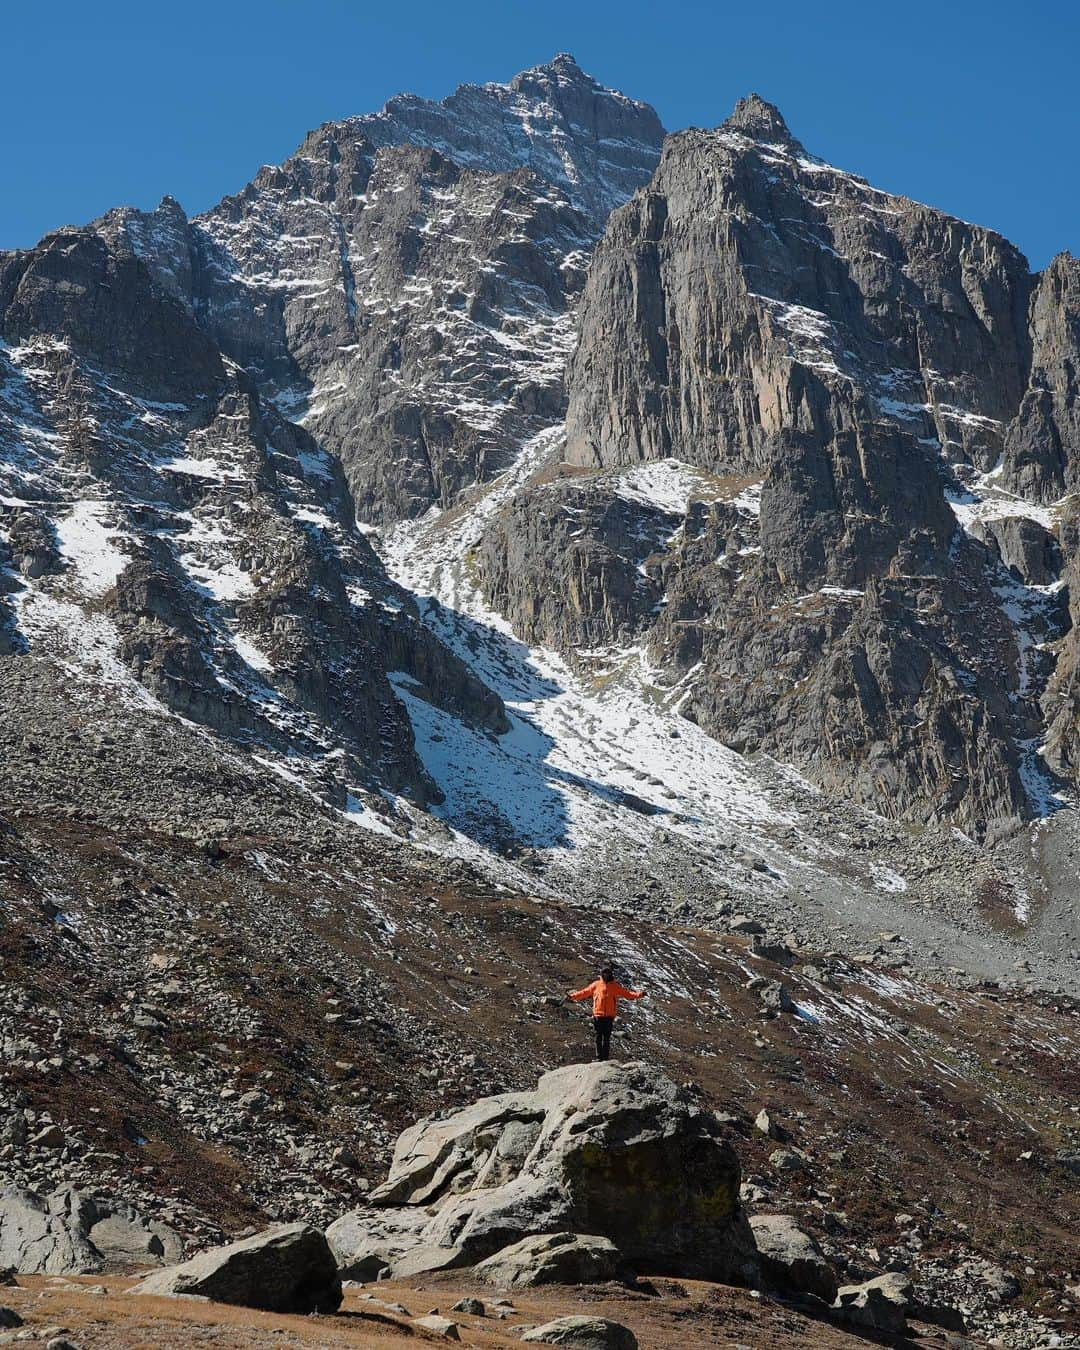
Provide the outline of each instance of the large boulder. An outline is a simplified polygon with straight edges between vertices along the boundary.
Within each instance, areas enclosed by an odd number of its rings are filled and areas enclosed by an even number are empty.
[[[898,1273],[888,1273],[861,1284],[840,1287],[834,1306],[841,1317],[860,1327],[889,1334],[899,1334],[904,1331],[913,1293],[913,1285],[907,1277]]]
[[[23,1274],[74,1274],[179,1261],[183,1253],[181,1240],[174,1230],[139,1213],[130,1206],[93,1197],[68,1185],[46,1196],[14,1186],[0,1192],[0,1269],[9,1267]]]
[[[521,1288],[555,1283],[572,1285],[598,1283],[614,1278],[619,1264],[619,1252],[608,1238],[568,1233],[548,1235],[528,1237],[500,1251],[476,1266],[476,1274],[488,1282],[504,1288]]]
[[[99,1211],[99,1216],[89,1231],[89,1239],[101,1254],[108,1268],[174,1264],[183,1258],[183,1244],[178,1234],[166,1225],[147,1219],[129,1206],[120,1206]]]
[[[43,1196],[35,1192],[12,1186],[0,1193],[0,1268],[9,1267],[22,1274],[92,1273],[102,1269],[102,1258],[86,1237],[89,1225],[75,1203],[65,1204],[71,1197]]]
[[[754,1215],[749,1221],[758,1249],[763,1275],[770,1284],[780,1288],[808,1292],[830,1303],[837,1297],[837,1285],[835,1272],[812,1237],[799,1228],[794,1219],[786,1215]]]
[[[130,1290],[131,1294],[165,1295],[199,1295],[219,1302],[285,1313],[335,1312],[341,1303],[342,1291],[337,1265],[323,1232],[310,1225],[298,1223],[274,1227],[247,1239],[201,1253],[183,1264],[153,1273]]]
[[[445,1264],[455,1264],[457,1248],[430,1249],[425,1243],[424,1231],[432,1216],[425,1209],[400,1207],[384,1209],[364,1208],[349,1212],[333,1223],[327,1230],[327,1237],[346,1277],[364,1282],[374,1280],[392,1268],[404,1279],[415,1273],[440,1269],[439,1253],[446,1258]],[[405,1269],[405,1253],[413,1257],[417,1269]]]
[[[623,1325],[603,1317],[574,1315],[559,1318],[525,1332],[521,1338],[523,1342],[534,1342],[575,1347],[575,1350],[638,1350],[638,1342],[632,1331]]]
[[[570,1065],[543,1075],[535,1090],[485,1098],[444,1118],[422,1120],[399,1137],[388,1179],[369,1197],[376,1209],[357,1210],[330,1226],[328,1236],[346,1276],[370,1268],[373,1250],[388,1255],[386,1212],[389,1207],[403,1236],[388,1264],[400,1274],[409,1249],[423,1248],[438,1267],[473,1264],[528,1236],[563,1233],[592,1234],[612,1239],[626,1262],[639,1270],[754,1284],[759,1276],[752,1234],[739,1206],[739,1163],[719,1120],[657,1069],[645,1063],[602,1063]],[[409,1273],[419,1274],[426,1258],[409,1262]],[[412,1217],[419,1210],[425,1217],[418,1227]]]

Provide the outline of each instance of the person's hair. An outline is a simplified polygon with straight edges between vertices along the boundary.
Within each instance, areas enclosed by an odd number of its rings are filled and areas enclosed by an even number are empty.
[[[609,965],[606,965],[601,968],[601,979],[609,982],[615,979],[615,973],[613,968]]]

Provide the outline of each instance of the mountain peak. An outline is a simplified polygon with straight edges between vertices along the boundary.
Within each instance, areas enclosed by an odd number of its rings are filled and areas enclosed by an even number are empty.
[[[550,61],[542,63],[521,72],[510,81],[510,88],[517,89],[538,79],[561,83],[597,87],[597,81],[584,71],[573,56],[566,52],[559,52]]]
[[[792,135],[779,109],[756,93],[751,93],[738,100],[732,113],[723,124],[724,128],[737,131],[753,139],[802,149],[801,145]]]
[[[548,64],[549,68],[565,72],[569,74],[584,74],[579,64],[571,53],[565,52],[558,52]]]

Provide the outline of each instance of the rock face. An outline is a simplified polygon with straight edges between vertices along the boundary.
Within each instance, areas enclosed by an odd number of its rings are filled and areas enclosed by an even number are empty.
[[[652,620],[663,593],[659,576],[649,572],[648,563],[679,523],[669,515],[618,491],[618,484],[606,481],[579,482],[560,479],[521,494],[493,521],[480,546],[477,561],[489,597],[498,609],[512,618],[515,630],[529,643],[565,650],[592,649],[631,638]]]
[[[780,1288],[810,1292],[830,1304],[837,1296],[836,1274],[811,1236],[805,1233],[789,1215],[753,1215],[750,1220],[765,1279]]]
[[[200,1295],[215,1301],[278,1312],[302,1313],[337,1311],[343,1297],[335,1259],[321,1231],[305,1223],[275,1227],[251,1238],[202,1253],[181,1265],[156,1272],[128,1291],[133,1294],[166,1295],[189,1294]]]
[[[1026,312],[1031,284],[1025,259],[1001,237],[870,187],[864,181],[813,159],[791,136],[776,109],[751,96],[714,132],[687,131],[669,137],[652,183],[613,216],[593,262],[582,313],[580,345],[571,365],[567,456],[574,463],[612,465],[677,456],[718,473],[770,469],[779,435],[805,433],[828,456],[843,454],[844,436],[873,445],[878,421],[896,435],[907,445],[932,434],[957,456],[991,468],[1002,451],[1001,425],[1021,399],[1026,368]],[[856,463],[847,490],[872,492],[886,483]],[[848,527],[887,540],[892,521]],[[902,526],[903,479],[893,507]]]
[[[1038,280],[1031,298],[1030,323],[1032,349],[1028,383],[1019,409],[1007,428],[1005,438],[1004,480],[1014,492],[1047,504],[1077,489],[1080,471],[1080,261],[1065,252],[1057,256]]]
[[[598,1283],[614,1278],[619,1262],[619,1251],[609,1239],[570,1233],[559,1233],[543,1236],[529,1237],[503,1249],[476,1266],[476,1274],[490,1283],[507,1288],[521,1288],[556,1283],[572,1285]]]
[[[0,1269],[10,1268],[21,1274],[74,1274],[176,1261],[183,1254],[179,1236],[166,1225],[146,1219],[129,1206],[104,1203],[68,1185],[46,1197],[32,1191],[13,1187],[0,1192]]]
[[[812,157],[790,134],[777,110],[752,96],[719,129],[672,134],[650,184],[613,213],[591,264],[570,371],[563,477],[528,482],[492,523],[477,559],[486,595],[529,641],[549,643],[584,665],[597,645],[643,643],[663,684],[684,688],[680,711],[737,751],[765,750],[874,809],[926,821],[952,819],[977,836],[994,838],[1043,808],[1054,786],[1034,748],[1046,734],[1043,704],[1055,643],[1070,626],[1061,587],[1064,550],[1037,504],[1004,496],[1000,482],[1045,502],[1065,492],[1075,431],[1076,265],[1064,255],[1034,280],[1023,257],[1001,237],[871,186]]]
[[[571,1066],[544,1074],[534,1091],[484,1099],[442,1120],[421,1121],[400,1136],[388,1180],[369,1197],[375,1205],[422,1209],[426,1220],[400,1243],[400,1255],[390,1263],[395,1272],[475,1263],[530,1235],[577,1233],[606,1237],[616,1244],[621,1257],[634,1268],[751,1283],[758,1276],[753,1241],[738,1204],[739,1166],[719,1121],[698,1107],[691,1096],[648,1065],[605,1063]],[[363,1210],[334,1223],[327,1232],[344,1273],[370,1268],[371,1248]],[[409,1258],[419,1248],[420,1262]]]
[[[321,127],[279,168],[265,168],[250,186],[192,223],[189,248],[194,257],[192,302],[223,351],[258,374],[263,388],[343,463],[361,518],[375,522],[413,515],[504,468],[523,437],[560,418],[564,404],[561,369],[573,341],[571,309],[583,283],[585,263],[611,209],[649,179],[664,135],[653,109],[600,86],[565,54],[502,85],[465,86],[439,105],[403,95],[379,113]]]

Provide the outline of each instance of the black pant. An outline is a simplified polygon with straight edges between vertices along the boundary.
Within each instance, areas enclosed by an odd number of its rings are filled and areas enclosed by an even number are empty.
[[[596,1045],[596,1061],[607,1061],[610,1057],[610,1046],[614,1017],[593,1017]]]

